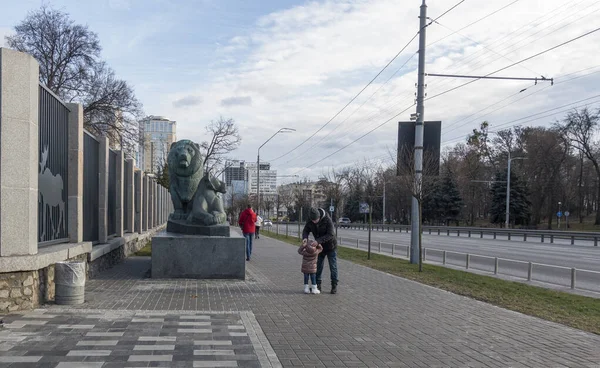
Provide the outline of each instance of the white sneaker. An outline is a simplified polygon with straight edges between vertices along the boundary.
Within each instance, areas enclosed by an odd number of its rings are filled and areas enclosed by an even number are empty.
[[[305,294],[309,294],[310,293],[310,289],[308,284],[305,284],[304,287],[304,292]]]
[[[321,293],[319,289],[315,286],[317,285],[314,285],[311,290],[312,290],[312,294],[319,294]]]

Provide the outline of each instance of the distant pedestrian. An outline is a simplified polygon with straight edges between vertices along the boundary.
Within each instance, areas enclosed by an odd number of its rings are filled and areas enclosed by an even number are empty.
[[[263,218],[259,215],[257,215],[255,225],[255,230],[256,228],[255,234],[256,239],[260,238],[259,237],[259,232],[263,222]]]
[[[337,240],[335,234],[333,222],[327,213],[321,208],[311,208],[309,212],[309,219],[306,224],[303,231],[302,238],[303,245],[308,244],[308,237],[311,232],[316,242],[322,246],[323,250],[318,256],[317,261],[317,269],[316,276],[317,288],[321,291],[322,276],[324,260],[327,256],[329,265],[331,278],[331,294],[336,294],[338,282],[337,255],[336,251],[337,245]]]
[[[255,231],[256,214],[252,209],[251,205],[249,203],[247,207],[244,211],[242,211],[239,217],[239,225],[241,228],[244,236],[246,240],[246,260],[250,262],[252,251],[252,243]]]
[[[316,276],[318,255],[323,251],[323,247],[315,241],[308,242],[303,240],[303,243],[298,250],[298,253],[303,256],[301,271],[304,275],[304,293],[320,294],[320,290],[317,287]],[[311,282],[311,286],[308,285],[309,277]]]

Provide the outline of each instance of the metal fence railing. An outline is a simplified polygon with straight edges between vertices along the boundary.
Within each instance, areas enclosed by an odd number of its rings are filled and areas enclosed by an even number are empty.
[[[463,237],[461,236],[485,238],[527,241],[534,241],[554,243],[558,240],[566,241],[572,245],[579,244],[586,244],[598,246],[600,239],[600,233],[596,232],[548,230],[540,230],[518,229],[467,227],[433,226],[427,226],[423,225],[423,234],[452,236]],[[404,232],[409,233],[411,229],[411,225],[372,224],[372,231],[387,232]],[[337,225],[338,229],[368,230],[368,224],[352,224]],[[279,224],[284,226],[297,227],[297,223],[288,222]]]
[[[133,232],[133,228],[129,228],[127,219],[129,219],[130,213],[129,205],[130,197],[130,193],[128,189],[133,185],[132,181],[130,177],[127,173],[129,173],[131,169],[132,163],[131,161],[126,160],[123,162],[124,168],[123,189],[123,220],[124,232]],[[135,193],[135,191],[132,192]]]
[[[83,240],[95,242],[99,240],[99,215],[98,210],[99,200],[98,196],[99,188],[99,143],[94,136],[84,131],[83,147],[84,145],[83,186]]]
[[[528,281],[532,281],[586,291],[600,292],[600,272],[597,271],[503,258],[476,254],[443,250],[432,248],[423,247],[421,255],[424,261],[448,267],[457,267],[473,271],[485,272],[495,275],[502,275]],[[410,259],[410,245],[405,245],[379,241],[371,241],[371,252],[403,259]],[[339,246],[367,251],[369,247],[369,239],[363,239],[344,237],[337,237]],[[279,226],[277,224],[269,229],[277,234],[300,238],[297,226]]]
[[[111,149],[109,150],[108,171],[108,193],[107,197],[108,201],[107,210],[107,235],[112,236],[116,234],[116,183],[117,177],[116,173],[117,157],[117,153]]]
[[[39,88],[39,121],[38,125],[39,149],[38,200],[38,241],[40,246],[68,242],[68,123],[69,109],[60,99],[40,83]]]

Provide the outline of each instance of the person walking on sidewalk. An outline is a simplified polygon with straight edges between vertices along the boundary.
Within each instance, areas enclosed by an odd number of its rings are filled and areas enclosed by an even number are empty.
[[[317,261],[317,269],[316,276],[317,288],[321,291],[322,276],[324,260],[327,256],[329,265],[331,277],[331,294],[336,294],[338,282],[337,255],[336,251],[337,245],[337,240],[335,234],[333,222],[327,213],[321,208],[311,208],[309,212],[309,218],[303,230],[302,239],[302,246],[308,243],[308,237],[311,232],[316,242],[322,246],[323,250],[318,256]]]
[[[257,215],[255,225],[255,230],[256,228],[255,234],[255,238],[258,239],[259,239],[259,235],[260,227],[261,227],[263,222],[263,218],[259,215]]]
[[[246,240],[246,260],[250,262],[252,250],[252,243],[255,231],[256,214],[252,209],[251,205],[249,203],[247,207],[240,215],[239,218],[239,226],[241,227],[243,235]]]
[[[317,288],[316,277],[317,265],[317,261],[318,255],[323,251],[323,247],[315,241],[311,241],[310,243],[304,241],[298,250],[298,253],[303,256],[301,271],[304,275],[304,293],[320,294],[320,290]],[[311,282],[311,287],[308,286],[309,277]]]

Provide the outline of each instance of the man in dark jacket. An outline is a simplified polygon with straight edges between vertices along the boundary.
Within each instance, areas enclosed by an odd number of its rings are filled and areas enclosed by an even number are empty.
[[[317,287],[321,292],[321,285],[324,260],[327,256],[330,270],[332,287],[330,292],[336,295],[338,281],[337,260],[337,256],[336,252],[337,244],[333,222],[324,210],[320,208],[311,208],[309,212],[309,218],[304,228],[302,236],[302,241],[303,245],[307,243],[309,234],[312,233],[315,241],[323,247],[323,251],[319,255],[317,261],[317,271],[316,275]]]

